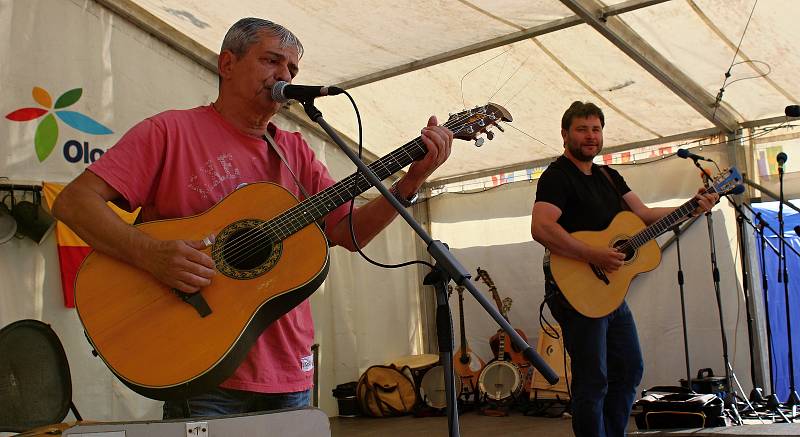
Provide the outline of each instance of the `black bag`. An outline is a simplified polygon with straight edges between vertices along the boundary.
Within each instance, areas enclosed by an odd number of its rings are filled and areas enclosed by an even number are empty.
[[[639,430],[682,428],[696,428],[729,426],[730,422],[724,410],[724,403],[720,398],[712,394],[703,394],[689,393],[687,389],[682,387],[655,387],[644,392],[644,396],[634,404],[634,408],[638,410],[635,414],[635,421]]]

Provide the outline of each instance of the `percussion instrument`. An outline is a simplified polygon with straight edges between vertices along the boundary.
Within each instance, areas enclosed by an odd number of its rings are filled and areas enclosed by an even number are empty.
[[[406,365],[410,370],[412,374],[408,375],[417,389],[420,387],[424,374],[439,363],[439,355],[435,354],[419,354],[417,355],[410,355],[397,358],[387,364],[394,365],[398,370],[402,370]]]
[[[419,392],[421,398],[429,407],[440,409],[447,407],[447,399],[445,385],[445,377],[444,366],[438,365],[425,372],[421,381]],[[456,396],[461,393],[462,387],[461,377],[454,378]]]

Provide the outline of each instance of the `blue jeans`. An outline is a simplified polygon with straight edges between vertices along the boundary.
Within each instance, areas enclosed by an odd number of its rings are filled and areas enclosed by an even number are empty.
[[[310,405],[310,390],[298,392],[271,394],[227,389],[218,387],[210,392],[192,397],[186,400],[177,400],[165,401],[163,408],[163,419],[170,419],[196,417],[206,417],[257,412],[293,408],[302,408]]]
[[[581,315],[569,304],[553,282],[547,280],[546,299],[551,312],[562,328],[565,347],[570,356],[572,377],[571,388],[572,425],[576,436],[609,437],[624,436],[632,406],[643,372],[643,361],[634,319],[626,302],[609,315],[601,318],[591,318]]]

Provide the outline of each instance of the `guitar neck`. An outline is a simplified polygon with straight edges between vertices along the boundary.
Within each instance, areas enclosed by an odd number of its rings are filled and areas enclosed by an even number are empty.
[[[670,213],[658,220],[635,235],[626,243],[633,250],[637,249],[669,229],[689,215],[700,206],[696,198],[692,198]],[[716,193],[714,186],[706,190],[706,193]]]
[[[280,240],[284,239],[318,220],[345,203],[371,188],[371,184],[364,175],[359,172],[355,172],[346,178],[324,190],[312,196],[269,221],[268,228],[273,230],[273,237]],[[389,154],[367,165],[382,181],[426,154],[427,149],[419,136]],[[464,125],[464,120],[454,119],[442,124],[455,132]]]
[[[498,355],[497,359],[502,362],[505,358],[505,343],[506,333],[501,331],[499,336]]]
[[[459,315],[460,333],[460,337],[462,354],[466,354],[466,348],[467,344],[465,332],[465,324],[463,310],[463,291],[460,289],[458,289],[459,297]]]

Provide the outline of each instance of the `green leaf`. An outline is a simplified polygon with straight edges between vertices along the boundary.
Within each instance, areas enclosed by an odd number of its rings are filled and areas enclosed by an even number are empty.
[[[77,102],[80,98],[82,94],[82,88],[76,88],[66,92],[59,97],[56,102],[54,108],[57,109],[63,108],[71,105]]]
[[[53,150],[57,140],[58,134],[58,126],[55,118],[53,114],[49,114],[38,124],[35,135],[35,148],[37,156],[40,162],[43,162],[50,154]]]

